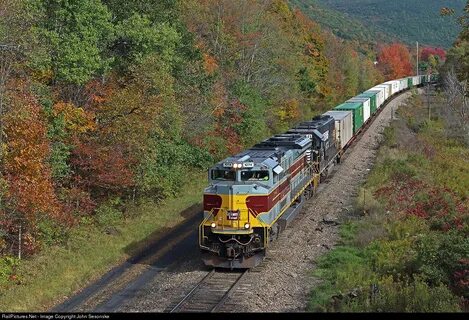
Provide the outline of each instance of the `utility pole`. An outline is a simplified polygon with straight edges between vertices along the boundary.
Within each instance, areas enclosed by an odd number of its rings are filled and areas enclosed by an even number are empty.
[[[419,74],[419,46],[418,41],[416,42],[417,48],[417,77]]]
[[[431,119],[431,114],[430,97],[430,85],[431,84],[427,83],[426,88],[427,103],[428,107],[428,121],[432,120]]]
[[[18,259],[21,260],[22,248],[22,225],[20,223],[19,227],[18,240],[19,243],[18,248]]]

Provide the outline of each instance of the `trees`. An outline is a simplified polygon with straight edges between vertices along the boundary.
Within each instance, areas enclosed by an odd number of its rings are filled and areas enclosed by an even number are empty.
[[[443,62],[446,58],[446,53],[444,49],[440,48],[424,47],[420,53],[420,56],[423,61],[428,61],[430,57],[431,56],[438,57],[439,61]]]
[[[407,47],[402,44],[398,43],[394,43],[392,44],[383,46],[380,50],[378,57],[378,67],[383,73],[387,81],[388,80],[395,79],[411,75],[412,71],[412,68],[410,60],[410,53]]]
[[[205,167],[214,161],[239,151],[270,135],[287,129],[297,122],[316,114],[327,105],[356,93],[368,80],[359,73],[371,64],[361,64],[369,59],[350,44],[334,40],[314,22],[297,10],[292,10],[285,0],[230,1],[226,0],[181,1],[176,0],[125,1],[121,0],[5,0],[0,5],[0,41],[22,48],[18,51],[0,51],[0,124],[8,119],[8,139],[0,148],[9,155],[0,166],[0,211],[45,216],[44,198],[52,204],[50,215],[77,217],[89,214],[110,197],[160,199],[175,194],[183,183],[189,169]],[[37,169],[26,171],[23,166],[14,163],[21,160]],[[328,52],[327,43],[334,41],[338,52]],[[38,188],[22,196],[32,185]],[[17,121],[20,127],[14,128],[13,121]],[[45,173],[38,178],[38,169]]]
[[[44,37],[49,50],[49,54],[40,67],[44,69],[50,69],[53,73],[53,80],[78,85],[83,85],[95,76],[103,74],[109,67],[111,60],[106,54],[106,49],[113,37],[113,29],[110,12],[99,0],[41,0],[40,7],[42,18],[39,23],[38,34]]]
[[[467,99],[469,92],[468,82],[469,80],[469,0],[463,10],[463,15],[457,19],[462,29],[453,47],[448,50],[446,62],[441,69],[448,103],[448,109],[457,115],[457,122],[460,124],[464,142],[469,145],[469,105]],[[449,15],[454,14],[454,10],[443,9],[442,15]]]
[[[2,192],[0,210],[0,225],[3,236],[18,232],[18,228],[22,228],[23,237],[26,242],[26,253],[31,253],[38,248],[35,244],[38,223],[44,219],[52,219],[66,225],[72,223],[73,219],[62,207],[55,193],[51,171],[47,161],[50,153],[50,147],[46,132],[46,121],[40,107],[33,97],[25,91],[15,94],[12,104],[11,109],[5,117],[5,133],[8,138],[4,157],[3,176],[5,180]],[[21,83],[16,83],[16,87],[25,89]]]
[[[447,102],[448,109],[453,113],[454,117],[459,125],[457,130],[463,139],[467,146],[469,143],[469,98],[467,94],[469,92],[468,81],[467,79],[460,81],[454,69],[452,68],[444,74],[444,78],[443,80]]]
[[[420,54],[420,58],[419,69],[425,72],[427,70],[430,72],[436,71],[439,66],[443,64],[446,58],[446,52],[444,49],[440,48],[424,47],[419,54]]]
[[[17,0],[5,0],[0,3],[0,164],[2,160],[3,142],[3,117],[8,105],[7,97],[8,95],[8,85],[11,80],[13,74],[21,69],[20,65],[24,64],[25,56],[31,53],[34,41],[30,29],[32,24],[35,20],[34,16],[35,10],[29,11],[24,2]]]

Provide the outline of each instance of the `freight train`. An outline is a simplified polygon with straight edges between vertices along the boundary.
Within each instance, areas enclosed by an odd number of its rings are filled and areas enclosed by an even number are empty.
[[[313,195],[319,184],[335,164],[339,162],[344,152],[367,125],[393,96],[401,92],[436,80],[436,74],[410,77],[389,81],[375,86],[327,112],[310,120],[301,123],[284,133],[269,138],[240,153],[223,160],[216,164],[208,170],[209,186],[204,190],[203,201],[204,216],[199,228],[199,245],[205,265],[222,268],[252,268],[261,263],[266,254],[266,249],[291,222],[299,212],[305,201]]]

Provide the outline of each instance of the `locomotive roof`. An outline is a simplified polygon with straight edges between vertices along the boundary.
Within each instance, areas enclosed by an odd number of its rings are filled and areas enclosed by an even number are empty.
[[[235,162],[239,163],[246,162],[252,162],[256,165],[265,165],[273,168],[277,165],[279,160],[288,150],[297,149],[303,149],[311,144],[311,139],[302,134],[280,134],[269,138],[255,145],[251,148],[229,157],[219,162],[216,166],[229,162]]]
[[[307,147],[311,144],[311,139],[302,134],[291,134],[285,133],[276,135],[265,140],[244,151],[218,162],[215,166],[218,166],[228,162],[252,162],[256,165],[264,165],[273,168],[279,164],[278,161],[288,150],[297,149],[303,149]]]
[[[324,114],[319,116],[314,117],[311,121],[302,122],[293,128],[291,129],[315,129],[320,128],[324,126],[329,123],[334,121],[332,117],[329,115]]]

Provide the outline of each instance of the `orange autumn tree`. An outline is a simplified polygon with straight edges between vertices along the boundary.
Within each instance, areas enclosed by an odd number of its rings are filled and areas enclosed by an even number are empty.
[[[8,137],[3,165],[3,171],[6,184],[5,208],[0,218],[4,231],[16,233],[19,224],[22,224],[23,232],[24,248],[26,253],[31,253],[36,250],[35,239],[36,228],[39,221],[44,218],[48,218],[65,223],[71,223],[56,196],[52,180],[51,169],[47,162],[50,152],[50,148],[47,136],[46,122],[41,109],[35,100],[27,94],[22,93],[15,96],[14,103],[10,111],[4,118],[4,128],[5,136]]]
[[[398,43],[394,43],[387,46],[382,47],[379,54],[378,59],[378,66],[387,80],[397,79],[402,77],[412,75],[412,66],[410,60],[410,53],[408,49],[405,45]]]

